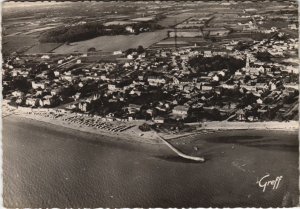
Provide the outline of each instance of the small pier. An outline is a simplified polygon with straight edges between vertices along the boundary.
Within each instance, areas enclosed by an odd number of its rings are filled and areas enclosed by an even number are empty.
[[[164,143],[165,144],[178,155],[181,157],[186,159],[195,161],[200,162],[205,162],[205,159],[202,157],[191,156],[183,153],[177,149],[172,145],[168,142],[162,137],[157,134],[158,136]]]

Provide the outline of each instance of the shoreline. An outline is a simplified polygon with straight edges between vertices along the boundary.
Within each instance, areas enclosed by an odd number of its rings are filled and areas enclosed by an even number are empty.
[[[16,117],[20,117],[24,119],[30,119],[34,121],[37,121],[42,122],[46,124],[50,124],[56,126],[58,126],[64,128],[69,128],[67,129],[78,131],[82,133],[92,134],[96,134],[98,136],[102,136],[109,137],[109,140],[114,140],[118,141],[121,140],[125,140],[126,142],[130,142],[148,144],[154,145],[163,143],[160,140],[156,142],[155,143],[155,138],[151,139],[145,138],[141,139],[137,136],[128,134],[129,133],[112,133],[101,129],[99,130],[89,127],[78,126],[77,124],[70,124],[57,120],[50,119],[46,118],[30,117],[30,115],[23,115],[17,114],[19,115],[13,115]]]
[[[184,124],[195,128],[195,130],[188,132],[175,133],[157,132],[152,129],[146,132],[143,132],[137,127],[143,124],[147,121],[109,121],[105,118],[101,118],[101,117],[75,113],[57,111],[50,109],[35,109],[18,107],[17,109],[4,102],[2,105],[2,117],[8,117],[12,115],[52,124],[71,129],[94,134],[111,137],[133,142],[137,142],[149,144],[163,144],[161,137],[167,140],[178,139],[200,135],[205,135],[221,131],[240,130],[259,130],[284,131],[293,132],[299,130],[299,122],[295,121],[281,122],[277,121],[255,122],[245,122],[237,121],[233,122],[221,121],[213,121],[197,123],[188,123]]]
[[[138,128],[139,123],[135,122],[121,122],[131,127],[122,132],[115,132],[80,124],[68,122],[60,119],[55,119],[39,115],[24,113],[19,111],[9,114],[4,114],[3,118],[12,115],[18,117],[26,118],[63,127],[88,133],[111,137],[131,142],[137,142],[149,144],[164,144],[160,139],[160,136],[167,140],[178,139],[182,139],[182,138],[200,135],[204,135],[221,131],[240,130],[261,130],[280,131],[284,131],[293,132],[299,130],[299,125],[298,121],[280,122],[275,121],[261,122],[221,122],[217,121],[198,123],[194,123],[186,124],[192,126],[196,126],[196,130],[188,133],[180,133],[174,134],[162,133],[158,133],[152,130],[147,132],[141,132]],[[116,123],[116,121],[108,123],[108,125]],[[91,116],[86,118],[92,118]]]
[[[299,128],[299,121],[291,121],[285,122],[275,121],[255,122],[250,122],[236,121],[232,122],[216,121],[212,121],[210,122],[206,122],[202,123],[202,126],[206,129],[211,129],[236,130],[241,130],[246,129],[251,130],[249,129],[256,130],[263,130],[267,129],[272,130],[280,130],[289,131],[298,130]],[[186,124],[189,125],[197,125],[195,124]]]

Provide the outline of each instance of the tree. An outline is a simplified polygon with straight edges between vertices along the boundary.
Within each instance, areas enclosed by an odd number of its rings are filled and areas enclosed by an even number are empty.
[[[261,52],[256,52],[258,53],[254,56],[261,61],[270,61],[270,60],[272,56],[269,52],[265,51]]]
[[[26,78],[19,76],[21,77],[17,77],[13,79],[12,84],[12,89],[17,89],[25,93],[26,93],[30,90],[28,89],[31,89],[31,85],[27,80]]]
[[[137,52],[140,54],[146,51],[145,50],[143,47],[143,46],[139,45],[137,49]]]
[[[94,47],[92,47],[88,49],[87,52],[96,52],[96,48]]]
[[[149,131],[151,130],[150,126],[147,124],[145,123],[141,125],[140,124],[139,129],[144,132]]]

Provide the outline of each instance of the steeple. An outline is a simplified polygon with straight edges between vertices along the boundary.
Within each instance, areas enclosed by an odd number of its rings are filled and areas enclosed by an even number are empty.
[[[249,68],[250,66],[249,62],[250,64],[249,55],[247,53],[246,60],[246,66],[244,67]]]

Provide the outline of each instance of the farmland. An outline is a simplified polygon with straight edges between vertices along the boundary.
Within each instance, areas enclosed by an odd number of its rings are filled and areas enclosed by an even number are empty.
[[[156,17],[152,16],[148,16],[150,17],[143,17],[132,19],[132,21],[142,21],[140,22],[146,21],[150,21],[154,19]]]
[[[47,26],[49,27],[36,28],[29,31],[23,34],[29,35],[27,34],[31,34],[39,32],[42,32],[46,30],[48,30],[56,27],[52,26]]]
[[[159,19],[155,19],[160,15],[154,15],[153,11],[147,13],[148,9],[152,9],[152,5],[145,4],[145,8],[137,12],[132,8],[122,7],[120,3],[116,4],[103,4],[100,9],[90,5],[78,3],[78,16],[70,18],[70,14],[73,12],[74,8],[67,4],[63,5],[57,3],[55,10],[50,8],[39,8],[38,13],[33,16],[31,10],[27,10],[22,13],[5,13],[5,22],[3,30],[3,53],[7,53],[18,52],[27,54],[50,53],[50,52],[57,53],[85,53],[90,47],[95,47],[97,51],[111,52],[118,50],[124,50],[141,45],[144,47],[148,47],[167,38],[167,29],[196,15],[193,8],[179,11],[177,7],[174,11],[169,11],[167,7],[161,9],[160,14],[167,18]],[[51,30],[63,25],[78,27],[83,24],[94,22],[100,22],[106,25],[119,25],[137,23],[145,23],[148,21],[152,21],[166,28],[166,31],[161,28],[156,28],[138,35],[119,35],[103,34],[103,36],[96,37],[96,36],[80,40],[73,40],[69,39],[68,41],[62,40],[60,44],[53,43],[58,41],[48,39],[47,43],[40,43],[40,38]],[[102,11],[100,16],[91,15],[91,12],[87,13],[84,8],[88,8],[98,12]],[[52,18],[45,18],[50,15]],[[114,12],[118,9],[118,13]],[[56,16],[52,15],[56,12]],[[7,4],[6,7],[11,6]],[[130,9],[131,13],[128,12]]]
[[[3,38],[2,53],[5,54],[9,54],[13,52],[20,51],[22,51],[29,48],[38,43],[38,41],[35,37],[29,36],[4,36]]]
[[[192,17],[196,15],[198,13],[192,13],[188,12],[190,13],[182,13],[174,15],[169,15],[165,18],[159,21],[158,20],[158,24],[164,27],[171,27],[182,22],[187,19]]]
[[[204,47],[212,46],[212,43],[206,40],[205,40],[201,37],[177,37],[177,46],[195,46],[199,47],[200,46],[206,48]],[[175,41],[174,37],[170,37],[152,45],[151,48],[173,48],[175,45]]]
[[[119,50],[126,50],[130,48],[135,48],[141,45],[146,48],[155,43],[158,42],[167,37],[167,30],[158,30],[154,32],[150,32],[142,33],[138,35],[127,35],[107,36],[103,36],[94,38],[89,40],[77,42],[73,42],[72,44],[68,45],[64,44],[53,51],[55,53],[64,54],[78,52],[86,53],[89,48],[94,47],[98,51],[112,52]]]
[[[136,23],[137,22],[129,21],[109,21],[111,22],[107,22],[103,25],[105,26],[116,25],[127,25]]]
[[[26,51],[25,54],[33,54],[46,53],[50,52],[54,49],[58,47],[63,44],[57,43],[40,43],[36,45]]]

